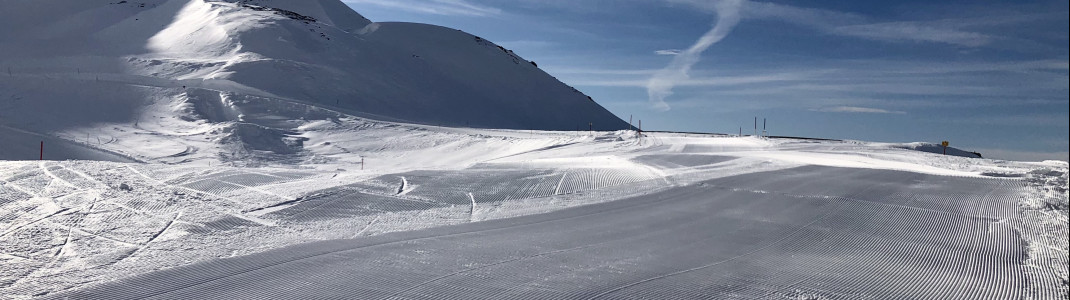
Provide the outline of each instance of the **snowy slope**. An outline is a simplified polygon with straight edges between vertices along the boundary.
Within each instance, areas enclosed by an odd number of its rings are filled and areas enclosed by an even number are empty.
[[[896,146],[901,148],[931,153],[952,155],[955,156],[975,158],[982,158],[983,156],[979,153],[967,151],[950,146],[945,148],[939,144],[933,143],[928,143],[917,142],[913,143],[905,143]]]
[[[398,296],[411,292],[446,293],[453,287],[491,292],[574,293],[595,297],[663,298],[674,290],[699,291],[660,283],[707,285],[693,297],[871,298],[1054,298],[1067,293],[1068,168],[1065,162],[1012,162],[933,153],[933,145],[782,139],[670,133],[635,134],[621,120],[520,57],[488,41],[452,29],[409,23],[372,23],[336,0],[213,1],[209,0],[0,0],[0,149],[0,298],[129,295],[175,292],[173,284],[199,280],[207,284],[184,290],[193,298],[231,296],[210,291],[232,277],[237,297],[324,296],[361,289]],[[300,259],[276,269],[278,259],[324,252],[325,244],[361,258],[325,254],[324,268]],[[346,249],[386,240],[391,247],[356,253]],[[482,282],[458,274],[492,277],[495,289],[470,285]],[[369,279],[385,272],[396,282],[381,285]],[[585,129],[588,122],[601,132],[529,129]],[[45,161],[35,161],[41,141],[45,141]],[[243,267],[258,268],[260,273],[241,273]],[[476,229],[488,234],[451,234]],[[309,277],[332,272],[349,276]],[[271,280],[241,281],[259,275]],[[575,212],[598,214],[577,219]]]
[[[9,77],[34,77],[89,79],[160,87],[207,86],[215,90],[275,96],[327,106],[352,112],[418,123],[521,129],[572,129],[593,121],[601,129],[623,129],[627,125],[579,92],[563,84],[516,55],[492,43],[455,30],[420,24],[372,23],[336,0],[298,1],[228,1],[182,0],[132,1],[115,5],[112,1],[82,1],[78,2],[5,0],[2,18],[5,29],[0,66],[12,72]],[[24,15],[48,14],[47,18],[26,20]],[[104,98],[108,96],[85,93],[84,98]]]
[[[423,287],[419,282],[501,261],[523,264],[529,256],[569,259],[565,269],[549,270],[555,263],[502,270],[499,286],[511,286],[538,274],[514,271],[533,270],[590,276],[592,289],[555,285],[558,289],[594,293],[614,289],[614,285],[643,279],[622,274],[659,277],[644,265],[670,274],[747,253],[732,265],[740,264],[740,281],[764,280],[769,260],[791,269],[773,290],[749,290],[745,293],[780,293],[854,290],[868,296],[895,295],[907,291],[958,298],[996,294],[1048,299],[1065,291],[1066,265],[1067,165],[1061,162],[1023,163],[940,155],[869,143],[654,133],[640,137],[629,131],[585,133],[442,128],[340,119],[305,125],[311,139],[333,141],[310,146],[322,159],[281,167],[210,166],[200,161],[154,164],[88,161],[0,162],[0,263],[0,295],[21,299],[34,294],[63,297],[65,291],[89,288],[87,298],[107,297],[112,281],[139,274],[164,285],[120,284],[116,293],[173,291],[173,284],[208,276],[232,277],[244,266],[259,268],[288,257],[277,253],[322,252],[319,242],[363,245],[368,236],[395,239],[390,233],[553,212],[563,209],[625,199],[630,208],[594,219],[580,218],[543,229],[522,230],[512,221],[472,225],[498,232],[495,226],[504,226],[526,241],[553,241],[553,245],[527,246],[486,237],[463,243],[464,252],[436,243],[388,252],[415,253],[413,258],[377,252],[365,255],[407,284],[380,286],[392,292]],[[325,296],[334,291],[319,284],[362,288],[365,281],[346,283],[351,277],[326,276],[306,285],[283,276],[264,282],[272,288],[254,287],[257,282],[235,281],[245,297],[280,295],[278,290]],[[810,277],[806,269],[815,266],[832,270],[886,270],[858,274],[855,281],[843,282],[836,276]],[[611,225],[605,242],[573,237],[574,229]],[[683,252],[655,264],[632,262],[631,256],[663,255],[662,247]],[[346,272],[344,264],[332,263],[299,272]],[[973,287],[1012,277],[1014,283],[984,292]],[[950,280],[946,288],[934,288],[928,277],[915,276],[921,271]],[[181,267],[176,276],[158,280],[153,271]],[[691,243],[695,235],[723,236],[706,244]],[[952,251],[934,241],[953,240],[955,249],[976,249],[972,252]],[[731,279],[705,278],[695,284],[729,284]],[[743,221],[755,245],[733,228]],[[895,285],[874,283],[883,276],[898,278]],[[950,232],[952,240],[918,233]],[[453,269],[453,261],[442,256],[472,260]],[[229,297],[209,292],[192,297]],[[300,274],[270,267],[274,274]],[[610,248],[601,256],[584,251]],[[198,287],[181,291],[196,293],[207,291]],[[842,259],[865,254],[866,260]],[[903,261],[879,259],[891,255]],[[405,267],[415,261],[425,267]],[[412,275],[422,269],[433,274]]]
[[[209,261],[137,276],[54,296],[80,298],[257,299],[269,298],[455,299],[985,299],[1058,298],[1058,284],[1031,273],[1049,268],[1045,262],[1022,263],[1018,230],[1028,231],[1033,224],[1021,222],[1014,192],[1016,183],[998,179],[948,177],[880,170],[801,167],[704,181],[643,196],[519,218],[473,223],[372,237],[313,242],[252,255]],[[343,208],[340,200],[320,205]]]
[[[291,127],[244,116],[269,114],[279,107],[293,104],[375,119],[437,125],[492,128],[574,130],[593,122],[598,130],[626,129],[627,125],[586,96],[550,76],[522,58],[490,42],[456,30],[421,24],[372,23],[337,0],[295,1],[267,0],[217,1],[213,0],[75,1],[52,1],[3,0],[0,18],[0,92],[0,125],[67,138],[93,131],[139,132],[140,137],[163,136],[159,139],[143,138],[143,142],[169,143],[176,134],[205,133],[207,139],[220,142],[278,137],[272,144],[289,143],[294,153],[300,149]],[[144,159],[158,156],[118,142],[109,150]],[[141,127],[147,119],[171,130],[147,130]],[[261,112],[241,105],[267,109]]]

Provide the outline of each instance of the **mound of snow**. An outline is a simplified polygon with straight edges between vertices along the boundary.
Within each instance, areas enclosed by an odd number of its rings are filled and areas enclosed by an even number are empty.
[[[219,129],[223,136],[220,141],[224,143],[233,143],[248,150],[252,150],[280,154],[291,154],[296,152],[303,148],[303,142],[308,139],[299,137],[294,133],[247,123],[233,123]]]
[[[946,147],[946,153],[944,148],[942,145],[933,143],[915,142],[913,143],[909,143],[893,145],[893,147],[924,152],[949,155],[962,157],[975,158],[983,158],[980,153],[967,151],[952,147]]]

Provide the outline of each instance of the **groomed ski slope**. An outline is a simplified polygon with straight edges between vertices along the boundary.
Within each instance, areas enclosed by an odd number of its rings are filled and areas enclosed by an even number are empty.
[[[0,298],[255,298],[259,297],[428,298],[757,298],[806,299],[907,298],[1012,298],[1057,299],[1067,297],[1067,164],[1063,162],[1013,162],[932,154],[933,145],[801,140],[622,131],[546,131],[525,129],[578,130],[593,122],[595,130],[629,128],[623,121],[514,53],[491,42],[452,29],[422,24],[372,23],[336,0],[142,0],[0,0],[0,127]],[[42,140],[45,160],[37,161]]]
[[[82,298],[256,299],[271,298],[445,299],[848,299],[983,299],[1056,298],[1057,286],[1027,286],[1045,284],[1026,261],[1026,245],[1014,228],[1022,228],[1014,192],[1022,188],[1020,181],[935,176],[884,170],[802,167],[711,180],[629,199],[527,217],[388,235],[373,238],[310,243],[243,257],[211,261],[137,277],[64,295]]]
[[[363,171],[356,158],[255,167],[211,166],[197,161],[174,164],[85,161],[0,162],[0,212],[0,257],[4,264],[2,293],[8,297],[131,297],[156,294],[163,298],[365,295],[369,298],[392,296],[442,298],[435,295],[483,298],[530,295],[552,297],[687,297],[853,298],[1030,296],[1055,300],[1066,292],[1066,163],[1024,163],[936,155],[885,144],[658,133],[638,137],[632,132],[549,132],[442,128],[361,120],[361,136],[398,138],[332,142],[339,147],[379,145],[378,152],[369,151]],[[349,129],[318,131],[336,137]],[[331,249],[342,252],[314,257]],[[310,256],[275,266],[276,262]]]

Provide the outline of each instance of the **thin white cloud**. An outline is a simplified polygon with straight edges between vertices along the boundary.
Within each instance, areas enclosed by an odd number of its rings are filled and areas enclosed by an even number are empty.
[[[741,0],[723,1],[693,0],[661,0],[669,3],[686,5],[717,13],[718,23],[689,48],[681,51],[663,50],[654,51],[660,55],[674,55],[672,62],[649,79],[646,84],[648,100],[655,108],[663,111],[671,108],[665,100],[672,95],[675,87],[684,85],[713,86],[721,84],[717,81],[695,81],[690,78],[690,70],[701,58],[703,52],[726,36],[741,19],[775,20],[812,28],[827,34],[888,42],[915,42],[940,43],[970,48],[975,48],[991,44],[996,37],[960,29],[953,26],[954,22],[875,22],[872,18],[858,14],[811,8],[804,8],[772,3]],[[804,89],[817,90],[852,91],[860,88],[881,89],[877,83],[859,85],[848,80],[839,80],[822,84],[797,86]],[[635,80],[618,78],[609,80],[588,80],[577,85],[600,86],[635,86]],[[914,94],[922,94],[938,92],[948,93],[943,86],[933,87],[914,85],[917,89],[906,90]],[[985,87],[967,87],[954,90],[954,94],[986,92],[992,89]],[[1048,66],[1058,69],[1062,64],[1048,62]],[[896,90],[889,93],[902,93],[902,90]]]
[[[595,75],[622,75],[620,76],[635,75],[648,76],[654,74],[660,70],[656,69],[611,69],[589,68],[563,67],[555,66],[547,66],[543,68],[551,71],[552,74],[572,74]]]
[[[502,13],[500,9],[492,7],[474,4],[463,0],[357,0],[347,0],[343,2],[348,4],[365,5],[372,5],[418,13],[455,16],[481,16],[498,15]]]
[[[700,87],[731,86],[792,81],[805,79],[805,75],[801,74],[787,73],[781,73],[779,74],[737,76],[724,76],[689,78],[678,80],[674,82],[674,87]],[[583,86],[624,87],[647,87],[649,83],[649,79],[634,78],[630,79],[605,79],[573,80],[569,81],[572,85]]]
[[[842,113],[861,113],[884,114],[906,114],[906,112],[900,111],[894,111],[876,108],[863,107],[851,106],[836,106],[832,107],[827,107],[821,108],[811,109],[811,111],[823,112]]]
[[[1009,72],[1064,71],[1070,70],[1070,61],[1064,60],[1043,60],[988,62],[953,63],[943,62],[912,62],[877,60],[858,61],[855,68],[872,69],[878,69],[885,73],[920,74],[941,74],[987,72]]]
[[[882,23],[842,26],[826,29],[831,33],[841,35],[881,41],[909,41],[943,43],[968,47],[978,47],[986,45],[992,41],[993,37],[979,33],[962,31],[951,28],[941,28],[920,24],[916,22],[895,22],[891,23]]]
[[[675,56],[668,66],[657,73],[648,81],[647,86],[648,99],[655,109],[666,111],[671,108],[664,100],[673,94],[673,89],[678,82],[689,79],[689,71],[701,58],[701,54],[711,46],[726,37],[740,20],[740,9],[744,0],[723,0],[714,2],[712,4],[718,16],[718,20],[714,27],[700,38],[694,45]]]
[[[672,56],[680,54],[683,50],[675,49],[666,49],[664,50],[656,50],[655,53],[657,55],[661,55]]]
[[[798,7],[774,3],[749,1],[745,2],[740,12],[743,19],[770,20],[780,21],[814,29],[826,34],[888,42],[902,42],[906,41],[940,43],[968,47],[978,47],[991,44],[995,37],[980,33],[968,31],[962,28],[979,22],[953,22],[946,20],[939,20],[927,22],[880,22],[859,14],[822,9]],[[691,0],[663,0],[672,3],[681,3],[707,10],[714,9],[707,1]]]
[[[1064,61],[1050,61],[1047,63],[1047,67],[1057,70],[1061,70],[1065,71],[1070,70],[1070,61]]]
[[[799,25],[816,28],[833,28],[841,26],[870,23],[869,19],[863,15],[822,9],[807,8],[764,2],[752,2],[745,3],[745,5],[741,12],[743,18],[748,19],[771,20],[776,20]]]
[[[1070,86],[1066,72],[1067,60],[1004,61],[1000,62],[977,61],[971,62],[868,60],[834,60],[802,61],[792,64],[765,64],[723,65],[717,70],[691,70],[688,78],[676,81],[675,88],[689,88],[686,95],[675,95],[671,103],[682,103],[687,96],[724,106],[725,102],[710,99],[762,99],[764,104],[774,99],[791,99],[790,106],[806,109],[817,107],[849,106],[893,108],[901,111],[906,108],[937,107],[1018,106],[1030,107],[1047,106],[1066,103],[1065,92]],[[650,77],[660,69],[610,69],[550,66],[545,69],[570,85],[581,87],[605,87],[646,88]],[[830,102],[827,99],[849,99],[853,101]],[[854,101],[860,99],[879,99],[879,101],[861,102]]]

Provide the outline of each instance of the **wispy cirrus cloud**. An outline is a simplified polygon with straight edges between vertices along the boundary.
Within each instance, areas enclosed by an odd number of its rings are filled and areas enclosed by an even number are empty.
[[[680,54],[683,50],[675,49],[665,49],[663,50],[657,50],[656,49],[655,54],[660,55],[664,55],[671,56]]]
[[[892,22],[890,23],[880,23],[840,26],[822,29],[833,34],[882,41],[905,41],[941,43],[969,47],[979,47],[991,43],[994,37],[980,33],[964,31],[951,28],[941,28],[914,22]]]
[[[877,69],[886,74],[940,74],[986,72],[1027,72],[1031,73],[1035,72],[1066,71],[1070,70],[1070,61],[1062,59],[1049,59],[1045,60],[1011,61],[987,62],[926,62],[904,61],[873,60],[863,61],[849,61],[855,69]]]
[[[990,44],[996,37],[963,29],[969,25],[976,25],[978,21],[968,22],[951,22],[947,20],[921,21],[882,22],[860,14],[823,9],[799,7],[767,2],[745,1],[739,12],[743,19],[780,21],[817,30],[826,34],[888,42],[923,42],[940,43],[968,47],[978,47]],[[708,1],[688,0],[664,0],[670,3],[680,3],[711,11],[716,10]]]
[[[1068,64],[1066,60],[1040,60],[991,62],[985,61],[971,62],[898,61],[879,59],[864,60],[832,60],[801,62],[795,65],[787,64],[763,65],[748,64],[724,65],[718,70],[691,70],[689,77],[673,82],[676,89],[689,88],[686,93],[707,95],[707,99],[759,99],[788,98],[801,105],[811,107],[827,107],[843,105],[869,107],[856,103],[823,103],[827,99],[896,99],[893,106],[900,107],[924,103],[929,107],[953,105],[980,106],[1003,105],[1032,106],[1065,103],[1065,91],[1069,87],[1066,72]],[[550,65],[544,69],[577,87],[603,87],[646,88],[651,76],[662,71],[655,69],[610,69],[567,67],[557,67]],[[919,97],[932,97],[939,100],[918,100]],[[1053,97],[1063,93],[1063,101]],[[672,101],[678,104],[683,98]]]
[[[772,83],[802,80],[807,76],[802,73],[775,73],[771,74],[730,76],[690,77],[674,81],[674,87],[701,87],[732,86],[752,84]],[[649,84],[649,79],[637,78],[627,78],[623,79],[606,79],[572,80],[571,83],[580,86],[624,87],[647,87]]]
[[[345,0],[344,2],[348,4],[371,5],[417,13],[454,16],[483,16],[498,15],[502,13],[501,9],[497,8],[473,3],[463,0],[390,0],[386,1],[376,0]]]
[[[675,55],[670,64],[650,78],[647,84],[648,99],[656,110],[666,111],[671,108],[664,100],[673,94],[673,88],[680,82],[689,79],[689,71],[701,58],[701,54],[706,51],[709,47],[725,38],[740,21],[740,9],[744,0],[723,0],[710,2],[717,14],[717,21],[713,28],[701,37],[689,48]]]
[[[611,69],[589,68],[566,67],[549,65],[542,68],[548,70],[552,74],[584,75],[609,76],[648,76],[660,71],[656,69]]]
[[[811,28],[827,34],[889,42],[900,42],[907,41],[940,43],[970,47],[979,47],[990,43],[995,38],[985,34],[963,30],[959,23],[943,20],[928,22],[920,21],[880,22],[863,15],[822,9],[804,8],[771,3],[755,2],[749,2],[743,11],[744,17],[753,19],[776,20]]]
[[[864,15],[830,10],[798,7],[772,3],[741,0],[717,1],[689,0],[662,0],[669,3],[687,5],[715,13],[718,19],[716,25],[689,48],[684,50],[656,50],[655,55],[674,55],[672,62],[647,80],[646,84],[648,100],[655,109],[665,111],[671,109],[665,100],[672,95],[676,86],[711,86],[723,84],[723,80],[692,80],[689,73],[694,65],[701,59],[702,53],[728,35],[736,25],[743,19],[776,20],[814,29],[826,34],[888,42],[917,42],[940,43],[965,47],[980,47],[990,43],[996,38],[985,34],[963,30],[953,26],[954,22],[878,22]],[[634,86],[635,82],[627,80],[610,80],[608,81],[589,81],[578,84],[606,86]],[[893,111],[882,112],[865,109],[850,111],[850,107],[841,107],[840,112],[901,113]],[[837,86],[825,86],[830,89]]]
[[[819,112],[844,113],[860,113],[883,114],[907,114],[903,111],[897,111],[866,107],[850,106],[835,106],[833,107],[827,107],[811,109],[809,110]]]

